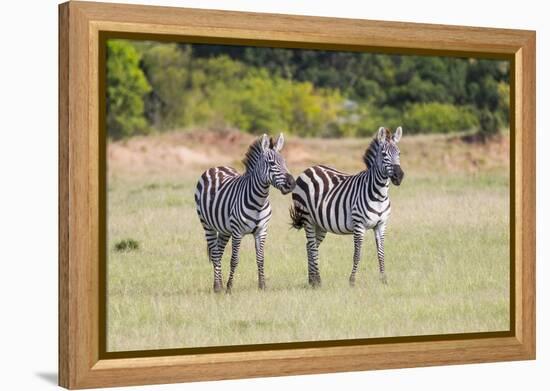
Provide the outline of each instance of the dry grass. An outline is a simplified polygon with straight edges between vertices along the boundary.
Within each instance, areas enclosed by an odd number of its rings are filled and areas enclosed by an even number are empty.
[[[404,137],[401,151],[406,177],[401,187],[390,189],[393,210],[386,242],[386,264],[389,280],[387,287],[379,283],[373,236],[369,232],[356,286],[350,289],[347,282],[353,249],[351,237],[329,235],[321,247],[322,289],[308,289],[304,233],[289,229],[288,208],[291,199],[272,191],[273,214],[266,250],[267,291],[258,292],[253,239],[246,236],[241,249],[241,258],[232,295],[216,295],[211,292],[212,271],[206,255],[203,233],[194,209],[193,194],[197,176],[217,156],[206,154],[208,162],[174,162],[168,152],[163,159],[151,152],[183,146],[198,154],[206,148],[219,149],[220,157],[236,164],[249,140],[243,137],[221,149],[219,143],[206,147],[192,138],[179,135],[181,142],[166,136],[149,140],[154,147],[148,147],[147,138],[113,146],[137,154],[149,153],[148,165],[137,171],[122,158],[110,152],[108,195],[108,349],[112,351],[316,340],[506,330],[509,324],[509,207],[506,139],[484,146],[470,145],[438,136]],[[290,169],[296,174],[315,159],[349,171],[361,170],[360,156],[368,140],[291,140],[287,142]],[[133,251],[116,252],[115,243],[128,239],[136,240],[140,247]],[[132,147],[138,141],[145,144],[146,153]],[[222,264],[226,276],[229,257],[227,253]]]

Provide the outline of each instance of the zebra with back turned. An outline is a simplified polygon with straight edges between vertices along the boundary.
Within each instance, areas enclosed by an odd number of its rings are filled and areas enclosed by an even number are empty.
[[[197,212],[206,236],[208,256],[213,265],[214,273],[214,291],[219,292],[222,288],[221,258],[228,241],[232,237],[232,250],[229,277],[227,283],[227,292],[231,291],[235,271],[238,264],[240,243],[244,234],[253,234],[255,238],[256,257],[258,270],[258,284],[260,289],[265,289],[264,266],[264,246],[267,233],[267,226],[271,216],[271,208],[268,198],[270,184],[286,195],[294,189],[295,181],[288,171],[285,161],[280,152],[284,144],[284,139],[282,133],[275,143],[264,135],[250,145],[243,162],[245,166],[245,173],[241,175],[231,167],[218,167],[210,168],[201,175],[196,188],[195,199]]]
[[[296,180],[296,186],[292,193],[293,206],[290,211],[293,227],[297,229],[304,228],[307,240],[308,274],[309,283],[314,287],[321,284],[318,262],[318,248],[328,232],[339,234],[353,234],[354,244],[353,266],[349,279],[350,285],[354,286],[356,272],[360,259],[364,234],[367,229],[373,229],[376,243],[380,277],[383,283],[387,283],[384,264],[384,236],[387,223],[391,210],[388,192],[390,179],[394,185],[400,185],[404,175],[400,165],[400,152],[397,145],[402,135],[402,128],[398,127],[392,137],[390,129],[381,127],[363,156],[367,169],[355,175],[347,174],[326,166],[320,165],[306,169]]]

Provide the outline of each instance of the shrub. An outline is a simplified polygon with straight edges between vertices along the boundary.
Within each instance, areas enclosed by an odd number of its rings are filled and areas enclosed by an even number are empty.
[[[362,109],[361,120],[358,127],[356,135],[362,137],[370,137],[382,126],[394,129],[400,125],[404,125],[402,113],[397,109],[393,107],[387,106],[379,108],[375,106],[366,105],[362,105]]]
[[[488,109],[484,109],[480,112],[479,119],[479,132],[482,136],[487,137],[499,133],[499,123],[498,116],[494,113]]]
[[[471,129],[477,127],[479,123],[474,111],[472,108],[441,103],[429,103],[413,104],[407,107],[403,116],[403,123],[411,133],[447,133]]]
[[[211,97],[210,104],[212,116],[206,121],[223,122],[230,126],[239,128],[250,133],[255,133],[269,131],[282,131],[302,136],[308,136],[322,133],[337,121],[339,113],[343,104],[343,99],[337,91],[326,89],[316,89],[310,82],[298,82],[271,75],[266,70],[252,70],[249,74],[240,79],[237,83],[219,83],[208,93]]]
[[[509,126],[510,104],[510,87],[508,83],[501,82],[498,87],[499,97],[499,106],[497,115],[499,119],[499,123],[504,126]]]
[[[130,238],[131,239],[124,239],[117,242],[114,247],[117,252],[121,252],[138,250],[139,248],[139,242],[135,240]]]

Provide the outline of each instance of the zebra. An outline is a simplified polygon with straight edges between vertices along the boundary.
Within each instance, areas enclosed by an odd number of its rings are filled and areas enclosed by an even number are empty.
[[[246,234],[254,234],[258,275],[258,289],[265,289],[264,264],[264,246],[267,234],[267,228],[272,212],[268,198],[270,184],[287,195],[294,189],[295,180],[286,167],[286,163],[280,152],[284,144],[284,138],[281,133],[275,142],[264,134],[250,145],[244,159],[245,173],[241,175],[234,168],[223,166],[210,168],[201,175],[196,187],[195,198],[197,214],[204,229],[207,245],[207,255],[213,266],[214,276],[213,290],[219,293],[222,289],[221,259],[226,246],[230,238],[232,239],[232,249],[229,275],[226,288],[227,293],[231,292],[234,275],[239,259],[239,250],[242,238]]]
[[[307,241],[308,275],[309,284],[314,287],[321,284],[318,262],[318,248],[328,232],[339,234],[353,234],[354,244],[353,264],[349,280],[351,286],[355,285],[356,273],[360,259],[363,240],[366,230],[373,229],[376,243],[381,283],[387,284],[384,262],[384,236],[391,210],[388,192],[390,179],[394,185],[399,186],[403,179],[404,173],[400,165],[400,151],[397,145],[402,136],[402,128],[398,126],[393,137],[389,129],[380,127],[376,135],[362,158],[368,168],[353,176],[323,165],[307,168],[296,180],[296,186],[292,194],[293,205],[290,209],[291,225],[297,229],[304,228]]]

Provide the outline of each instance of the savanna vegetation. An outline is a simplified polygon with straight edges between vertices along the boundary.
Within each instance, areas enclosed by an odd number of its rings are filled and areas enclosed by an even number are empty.
[[[107,50],[107,71],[108,133],[114,139],[169,130],[198,127],[217,128],[233,127],[254,134],[268,130],[275,130],[299,136],[318,137],[368,137],[382,124],[392,128],[406,123],[407,133],[449,133],[468,130],[487,136],[509,127],[509,63],[504,61],[446,57],[388,55],[384,54],[212,45],[164,43],[123,40],[109,40]]]
[[[247,235],[243,240],[232,295],[212,293],[213,272],[207,257],[203,231],[196,214],[193,196],[197,180],[203,169],[218,164],[226,164],[242,170],[240,160],[253,136],[236,132],[218,133],[199,130],[191,133],[171,132],[110,143],[109,151],[108,206],[108,349],[112,351],[396,336],[507,330],[509,326],[509,185],[506,136],[483,144],[466,144],[458,136],[436,135],[404,136],[401,145],[401,159],[406,175],[401,187],[391,187],[392,214],[386,238],[386,266],[388,286],[379,282],[374,235],[368,231],[355,287],[349,288],[348,279],[352,264],[353,241],[351,236],[328,235],[320,248],[320,267],[324,282],[321,288],[311,289],[307,282],[306,242],[303,231],[290,230],[288,210],[291,199],[272,188],[270,194],[273,211],[266,246],[266,291],[258,290],[253,236]],[[289,137],[283,151],[293,175],[320,160],[351,173],[365,168],[360,157],[371,139],[352,138],[330,139],[308,139]],[[229,245],[222,262],[225,283],[228,274],[230,251]]]
[[[510,324],[509,211],[509,62],[478,59],[166,43],[109,39],[107,50],[107,288],[107,350],[112,351],[455,333],[508,330]],[[368,231],[355,288],[348,285],[353,250],[352,237],[329,234],[319,249],[323,286],[312,290],[307,283],[307,265],[304,233],[290,229],[288,210],[291,198],[271,189],[272,215],[266,245],[267,290],[258,292],[253,238],[244,237],[232,295],[212,294],[212,266],[208,261],[203,230],[196,214],[193,194],[199,175],[210,166],[229,165],[243,172],[242,160],[249,144],[259,134],[285,132],[286,143],[283,152],[292,175],[299,175],[306,167],[323,163],[353,174],[365,168],[361,156],[379,126],[393,127],[404,126],[400,161],[406,174],[402,186],[390,188],[392,212],[386,237],[386,267],[389,285],[380,284],[373,235]],[[230,250],[229,245],[221,264],[227,279]]]

